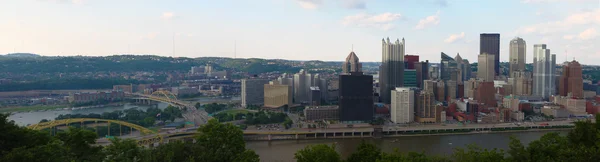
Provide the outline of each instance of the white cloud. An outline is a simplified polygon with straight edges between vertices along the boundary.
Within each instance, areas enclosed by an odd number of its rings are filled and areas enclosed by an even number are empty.
[[[549,34],[560,32],[565,32],[570,30],[574,27],[584,25],[589,25],[591,24],[600,25],[600,9],[597,9],[593,11],[581,12],[572,14],[560,21],[555,21],[531,25],[519,28],[516,32],[518,34],[530,34],[532,33],[544,35]]]
[[[344,7],[350,9],[366,9],[366,4],[364,0],[341,0],[344,2],[342,2]]]
[[[597,29],[591,28],[588,29],[582,32],[578,35],[578,38],[582,40],[587,40],[592,39],[598,36],[598,34],[596,30]]]
[[[451,34],[448,38],[443,41],[447,43],[452,43],[462,39],[464,39],[465,35],[465,34],[466,33],[462,32],[459,34]]]
[[[397,14],[391,13],[387,12],[389,13],[385,13],[377,15],[372,15],[365,13],[360,13],[355,15],[347,16],[342,20],[342,24],[346,26],[355,25],[353,26],[364,27],[372,27],[387,31],[392,29],[396,26],[392,23],[395,21],[400,20],[404,18],[401,14]]]
[[[571,39],[575,38],[575,35],[565,35],[564,34],[563,39],[569,40],[573,40]]]
[[[163,12],[161,18],[164,19],[171,19],[175,17],[175,13],[171,12]]]
[[[296,0],[302,8],[306,9],[310,9],[312,10],[316,9],[321,5],[322,5],[323,0]]]
[[[439,16],[440,12],[441,11],[437,11],[435,15],[429,16],[424,19],[421,19],[417,25],[416,24],[415,29],[423,29],[429,26],[434,26],[439,24],[440,20]]]

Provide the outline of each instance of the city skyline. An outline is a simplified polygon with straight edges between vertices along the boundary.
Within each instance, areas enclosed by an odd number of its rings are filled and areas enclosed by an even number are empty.
[[[600,3],[596,0],[560,1],[542,0],[525,0],[470,2],[446,0],[405,1],[349,0],[268,0],[255,2],[221,1],[217,2],[191,1],[184,3],[175,3],[155,1],[143,1],[49,0],[8,0],[6,4],[0,5],[0,18],[7,21],[0,22],[0,53],[26,52],[54,56],[70,56],[74,55],[101,56],[121,54],[150,54],[163,56],[194,57],[222,56],[227,57],[308,60],[344,61],[339,56],[346,53],[354,45],[354,52],[363,53],[362,62],[379,62],[380,47],[376,41],[384,37],[404,37],[407,41],[406,54],[421,56],[421,60],[439,61],[437,53],[460,53],[464,59],[477,60],[480,33],[500,33],[500,62],[507,62],[509,57],[509,41],[515,37],[520,37],[529,43],[528,49],[533,49],[533,44],[548,44],[557,56],[559,62],[578,60],[583,64],[597,64],[592,60],[600,58],[600,47],[592,46],[597,40],[600,23]],[[525,63],[533,63],[533,57],[528,54]],[[496,6],[491,12],[484,6]],[[508,8],[523,12],[505,12]]]

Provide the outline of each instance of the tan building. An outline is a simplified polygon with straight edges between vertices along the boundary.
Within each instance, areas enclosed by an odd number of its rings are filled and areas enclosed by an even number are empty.
[[[568,100],[567,98],[567,103],[565,106],[565,108],[574,113],[585,113],[586,111],[586,101],[583,99],[579,99],[569,98]]]
[[[475,95],[477,91],[478,82],[479,81],[474,78],[471,78],[471,79],[465,82],[464,89],[465,93],[464,91],[465,98],[475,98]]]
[[[457,82],[452,80],[447,80],[449,81],[446,81],[445,87],[447,91],[446,101],[449,103],[450,103],[454,102],[457,98],[457,86],[458,88]]]
[[[523,112],[519,111],[512,111],[511,115],[510,116],[512,120],[519,121],[523,121],[525,118],[525,114]]]
[[[422,92],[418,95],[417,99],[416,108],[416,116],[415,120],[418,122],[423,123],[435,123],[436,121],[436,103],[433,92]]]
[[[503,107],[511,109],[511,111],[519,111],[519,107],[520,99],[519,100],[518,96],[511,95],[509,96],[504,97],[503,102]]]
[[[532,76],[530,72],[520,71],[514,71],[516,72],[512,72],[511,76],[513,77],[509,78],[509,83],[512,87],[512,94],[520,96],[530,96],[532,95],[533,81]]]
[[[495,75],[495,55],[485,53],[478,55],[478,65],[477,78],[487,82],[493,82]]]
[[[509,73],[510,77],[514,77],[514,72],[519,71],[525,71],[526,48],[526,43],[522,38],[516,37],[510,41],[509,48]]]
[[[339,107],[336,105],[332,106],[307,106],[304,110],[304,115],[306,120],[309,121],[329,120],[339,120]]]
[[[557,105],[547,105],[543,107],[542,107],[541,111],[544,115],[549,116],[551,116],[557,118],[564,118],[568,117],[570,113],[569,112],[567,109],[561,108],[561,106]]]
[[[290,105],[293,103],[293,99],[292,88],[290,85],[285,85],[279,84],[276,82],[271,81],[269,84],[264,84],[264,106],[270,108],[277,108],[281,107],[285,105]]]

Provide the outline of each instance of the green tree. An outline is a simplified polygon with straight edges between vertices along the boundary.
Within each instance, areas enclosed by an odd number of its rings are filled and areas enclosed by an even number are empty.
[[[294,157],[297,161],[298,162],[340,162],[341,160],[340,156],[335,150],[335,145],[331,145],[331,146],[323,144],[319,144],[317,145],[307,146],[303,149],[302,149],[295,153]]]
[[[197,153],[198,157],[198,161],[212,162],[223,161],[233,161],[240,157],[237,156],[249,156],[250,153],[244,153],[246,150],[245,146],[245,142],[243,138],[243,133],[241,129],[234,125],[230,123],[224,124],[219,123],[216,119],[211,119],[205,125],[201,126],[198,130],[200,133],[196,139],[196,143],[198,148],[199,149]]]
[[[381,156],[381,150],[376,146],[374,144],[368,143],[363,140],[359,146],[358,145],[357,151],[351,154],[347,160],[347,162],[357,162],[374,161],[379,160]]]
[[[61,141],[64,142],[63,145],[67,150],[69,152],[75,157],[77,157],[77,161],[91,161],[95,159],[99,159],[103,156],[99,153],[103,147],[97,146],[92,146],[96,144],[97,134],[91,131],[79,128],[70,127],[68,131],[64,132],[57,133],[56,138]]]
[[[455,161],[466,162],[498,162],[505,161],[504,156],[504,151],[495,149],[490,150],[486,149],[483,149],[475,145],[469,145],[468,144],[467,149],[459,148],[455,148],[454,152],[452,156],[453,157]]]
[[[50,135],[45,132],[31,130],[22,128],[16,125],[13,120],[9,121],[8,118],[9,114],[0,113],[0,156],[5,154],[16,148],[29,148],[42,145],[48,143],[51,139]]]
[[[138,146],[136,141],[132,139],[124,139],[114,138],[116,139],[111,139],[112,144],[104,148],[103,151],[106,156],[103,161],[118,162],[133,162],[142,161],[142,159],[148,155],[142,147]]]

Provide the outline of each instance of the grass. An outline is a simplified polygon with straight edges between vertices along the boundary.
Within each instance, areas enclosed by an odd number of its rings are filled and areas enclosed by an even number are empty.
[[[51,110],[55,109],[64,108],[68,107],[68,105],[35,105],[33,106],[14,107],[2,108],[0,108],[0,113],[11,112],[23,111],[28,112],[26,111],[44,110]]]
[[[232,114],[232,115],[240,113],[242,114],[246,114],[251,113],[247,110],[243,109],[232,109],[230,110],[226,110],[219,113],[225,113]]]

